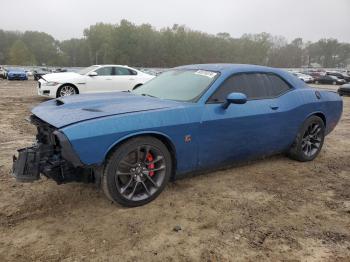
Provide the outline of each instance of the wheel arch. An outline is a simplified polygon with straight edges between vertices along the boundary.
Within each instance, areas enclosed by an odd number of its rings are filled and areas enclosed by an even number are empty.
[[[56,97],[58,97],[58,93],[61,87],[65,86],[66,85],[71,86],[75,88],[77,92],[78,95],[80,92],[77,86],[71,83],[64,83],[60,85],[57,89],[56,93]]]
[[[309,117],[313,116],[317,116],[321,118],[323,121],[326,129],[327,125],[327,120],[325,114],[321,112],[315,112],[311,114],[307,116],[308,117],[304,120],[306,121]]]
[[[139,83],[135,85],[132,90],[134,90],[143,85],[142,83]]]
[[[118,140],[113,144],[109,147],[104,157],[104,159],[103,163],[104,165],[107,158],[116,150],[123,144],[130,140],[131,139],[139,137],[153,137],[159,140],[166,146],[170,153],[172,160],[172,169],[171,179],[174,179],[176,173],[177,165],[176,148],[170,137],[163,133],[154,131],[149,131],[145,132],[140,132],[127,135]]]

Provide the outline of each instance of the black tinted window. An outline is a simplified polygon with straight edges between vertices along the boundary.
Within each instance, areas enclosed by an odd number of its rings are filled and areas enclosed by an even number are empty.
[[[129,69],[128,69],[131,75],[137,75],[137,72],[133,70]]]
[[[250,100],[255,99],[261,99],[275,97],[284,93],[288,91],[290,88],[286,82],[279,77],[275,75],[271,74],[257,73],[250,73],[248,74],[243,74],[235,75],[227,79],[219,88],[213,95],[209,100],[209,102],[224,102],[228,94],[233,92],[237,92],[244,93]]]
[[[132,75],[131,71],[129,69],[121,67],[115,67],[115,75]]]
[[[113,75],[113,68],[111,67],[103,67],[101,68],[100,68],[94,71],[100,76],[106,76]]]
[[[271,97],[275,97],[287,92],[290,88],[290,86],[283,80],[279,77],[275,75],[271,74],[265,76],[269,78],[269,83],[267,89],[269,93],[267,94]]]

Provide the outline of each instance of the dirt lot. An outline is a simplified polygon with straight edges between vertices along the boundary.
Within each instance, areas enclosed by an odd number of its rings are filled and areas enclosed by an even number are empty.
[[[341,122],[336,129],[326,140],[324,148],[317,160],[310,163],[299,163],[282,156],[276,156],[239,167],[181,180],[170,184],[157,200],[141,208],[127,209],[111,204],[94,185],[73,184],[57,186],[54,182],[44,179],[33,184],[19,184],[10,176],[11,158],[17,148],[30,145],[34,137],[35,129],[23,119],[29,115],[30,108],[44,100],[35,95],[35,82],[9,82],[0,80],[0,261],[211,261],[263,260],[350,261],[350,98],[344,98],[344,114]],[[176,225],[182,229],[177,232],[173,230]]]

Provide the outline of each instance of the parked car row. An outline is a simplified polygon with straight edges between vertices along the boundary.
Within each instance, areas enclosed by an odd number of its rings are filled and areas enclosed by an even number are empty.
[[[0,78],[11,80],[28,80],[28,77],[33,75],[31,71],[20,68],[9,68],[1,67],[0,65]]]
[[[327,71],[319,70],[304,70],[306,71],[299,72],[291,71],[291,73],[300,79],[307,83],[323,84],[338,85],[342,85],[346,83],[350,82],[350,76],[346,73],[348,72]]]
[[[297,72],[294,72],[293,75],[297,77],[307,83],[312,83],[316,80],[310,75],[309,75]]]
[[[24,68],[12,67],[5,68],[4,66],[0,66],[0,78],[4,79],[13,80],[26,80],[30,77],[34,77],[34,80],[38,80],[42,77],[39,77],[50,73],[65,72],[67,72],[67,69],[63,68],[57,68],[53,69],[45,68],[45,67],[38,69],[30,68],[22,69]],[[9,75],[16,75],[16,77],[12,77],[8,78],[9,73],[12,73]],[[26,78],[22,77],[23,73],[23,71],[24,71],[27,77]],[[18,73],[20,73],[21,77],[17,77]]]

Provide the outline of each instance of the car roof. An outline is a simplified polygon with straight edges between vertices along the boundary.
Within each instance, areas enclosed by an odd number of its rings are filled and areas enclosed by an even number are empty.
[[[273,73],[278,75],[282,77],[290,83],[293,87],[298,88],[308,87],[304,82],[285,70],[264,66],[245,64],[192,64],[194,65],[189,65],[177,67],[175,69],[201,70],[205,70],[209,71],[220,72],[222,78],[225,78],[233,74],[238,73],[260,72],[269,73]]]
[[[128,67],[128,68],[130,67],[126,65],[122,65],[110,64],[103,64],[99,65],[92,65],[95,66],[104,67],[108,66],[119,67]]]
[[[214,71],[222,73],[226,73],[245,72],[252,72],[256,71],[273,72],[280,73],[282,70],[275,68],[268,67],[264,66],[245,64],[195,64],[191,65],[187,65],[185,66],[176,67],[176,69],[196,69],[201,70]]]

